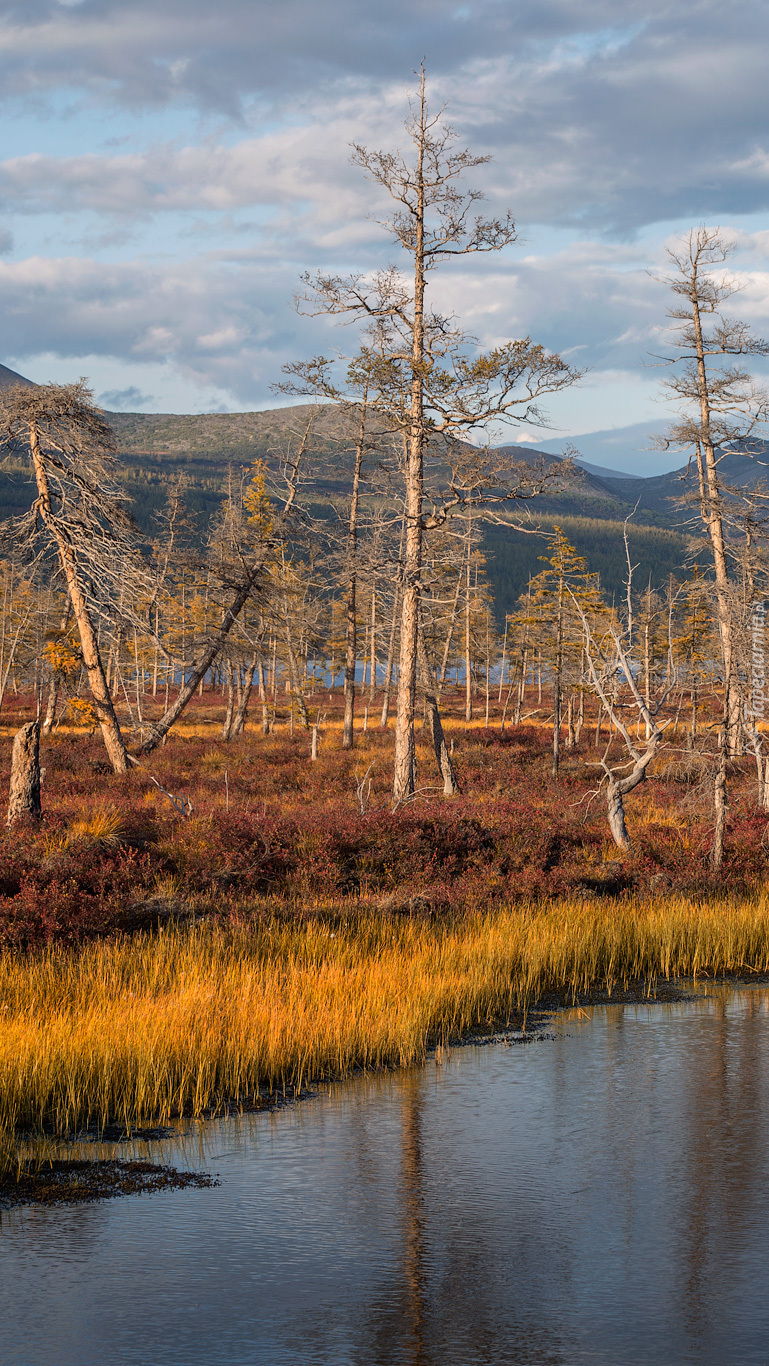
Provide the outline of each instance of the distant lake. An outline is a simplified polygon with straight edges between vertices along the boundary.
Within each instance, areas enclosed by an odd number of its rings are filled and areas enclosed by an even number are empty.
[[[0,1362],[6,1366],[354,1366],[595,1366],[769,1363],[769,989],[713,989],[689,1003],[610,1007],[560,1014],[546,1036],[525,1045],[499,1043],[455,1049],[442,1063],[323,1087],[316,1097],[281,1112],[187,1126],[180,1137],[130,1152],[219,1173],[221,1186],[123,1199],[79,1208],[17,1210],[3,1214],[0,1229]]]

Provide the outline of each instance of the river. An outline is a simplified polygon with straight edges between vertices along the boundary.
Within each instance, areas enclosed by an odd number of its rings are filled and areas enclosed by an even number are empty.
[[[769,1364],[769,989],[711,989],[686,1002],[564,1011],[535,1042],[461,1047],[419,1069],[362,1077],[320,1089],[315,1097],[277,1112],[187,1126],[177,1137],[131,1153],[219,1173],[220,1186],[139,1196],[72,1208],[25,1208],[3,1213],[0,1229],[0,1362],[6,1366],[365,1366],[612,1366]]]

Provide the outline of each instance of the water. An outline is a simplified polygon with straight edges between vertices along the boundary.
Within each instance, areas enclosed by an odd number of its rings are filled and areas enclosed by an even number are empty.
[[[151,1156],[220,1173],[221,1187],[136,1197],[81,1208],[17,1210],[3,1216],[0,1232],[0,1363],[4,1366],[166,1366],[327,1366],[555,1366],[579,1363],[746,1366],[769,1362],[769,990],[717,991],[690,1004],[612,1007],[560,1016],[550,1037],[524,1046],[496,1045],[455,1049],[443,1064],[340,1084],[285,1112],[203,1125],[151,1150]]]

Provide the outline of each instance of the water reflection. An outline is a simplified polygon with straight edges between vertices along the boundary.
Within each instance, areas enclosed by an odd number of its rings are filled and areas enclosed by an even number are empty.
[[[525,1046],[457,1049],[440,1065],[337,1085],[293,1110],[182,1128],[173,1142],[134,1145],[136,1154],[219,1172],[223,1184],[216,1190],[173,1192],[78,1209],[17,1211],[3,1217],[0,1233],[0,1361],[5,1366],[74,1366],[107,1360],[132,1366],[315,1366],[459,1366],[686,1363],[748,1366],[769,1361],[766,1230],[769,1217],[769,991],[711,991],[693,1004],[574,1011],[559,1018],[555,1038]]]
[[[404,1276],[406,1292],[406,1315],[409,1366],[426,1366],[424,1339],[426,1312],[426,1292],[425,1241],[423,1220],[421,1113],[421,1078],[413,1073],[406,1081],[403,1091],[402,1148],[404,1227]]]

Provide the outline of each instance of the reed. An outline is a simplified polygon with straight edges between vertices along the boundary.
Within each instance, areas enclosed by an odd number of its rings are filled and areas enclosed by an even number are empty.
[[[423,1058],[431,1042],[520,1015],[551,993],[574,997],[643,980],[651,993],[657,979],[769,969],[769,900],[764,894],[737,902],[677,899],[645,903],[565,901],[467,916],[452,923],[430,923],[363,911],[302,921],[170,928],[158,934],[27,954],[0,954],[0,1172],[18,1168],[21,1138],[47,1135],[63,1138],[91,1125],[161,1123],[177,1113],[200,1115],[226,1105],[363,1068],[410,1064]]]

